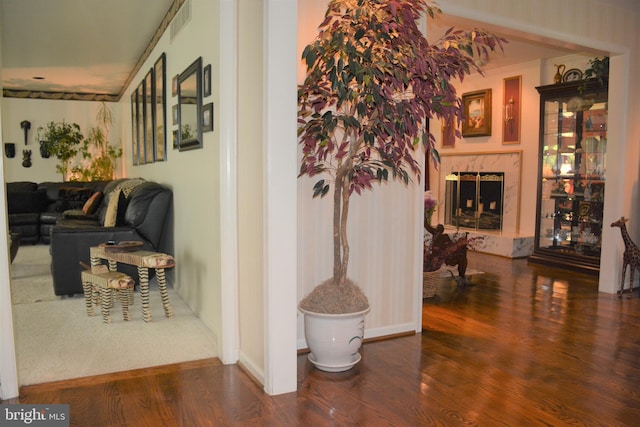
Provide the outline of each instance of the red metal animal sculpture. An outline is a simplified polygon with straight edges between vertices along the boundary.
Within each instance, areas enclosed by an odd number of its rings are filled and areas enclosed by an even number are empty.
[[[467,235],[456,240],[452,240],[448,235],[444,233],[444,225],[438,224],[435,228],[425,222],[425,227],[433,237],[430,250],[425,250],[423,269],[424,272],[436,271],[444,264],[451,266],[458,265],[458,278],[453,277],[459,285],[466,285],[466,280],[465,275],[468,262],[467,258],[468,240]]]

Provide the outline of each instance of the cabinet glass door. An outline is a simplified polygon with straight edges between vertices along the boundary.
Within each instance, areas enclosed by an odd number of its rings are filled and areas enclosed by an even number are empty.
[[[601,250],[602,225],[606,167],[607,131],[607,90],[590,90],[579,92],[577,85],[560,84],[537,88],[541,93],[540,175],[536,238],[533,258],[548,258],[554,265],[560,262],[584,264],[593,269],[598,269]],[[552,91],[557,86],[559,91]]]

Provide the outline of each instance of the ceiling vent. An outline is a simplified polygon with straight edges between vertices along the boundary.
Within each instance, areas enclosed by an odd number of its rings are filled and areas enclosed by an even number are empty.
[[[178,12],[175,16],[171,23],[170,30],[170,39],[172,42],[177,35],[187,24],[191,19],[191,0],[186,0]]]

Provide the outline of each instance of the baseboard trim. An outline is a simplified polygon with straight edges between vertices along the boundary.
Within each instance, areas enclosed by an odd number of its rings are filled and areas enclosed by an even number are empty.
[[[377,328],[365,329],[364,341],[365,343],[385,340],[395,338],[402,336],[412,335],[418,332],[415,327],[415,324],[411,323],[407,323],[403,324],[393,325]],[[303,354],[309,351],[305,338],[299,338],[297,346],[298,354]]]
[[[240,352],[237,363],[239,367],[249,375],[252,379],[254,381],[262,386],[265,384],[264,370],[258,366],[242,352]]]

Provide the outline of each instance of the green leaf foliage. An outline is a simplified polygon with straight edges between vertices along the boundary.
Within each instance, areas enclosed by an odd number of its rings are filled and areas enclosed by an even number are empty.
[[[87,181],[110,180],[114,178],[116,167],[116,160],[122,156],[122,148],[109,145],[109,131],[112,124],[112,114],[104,102],[96,115],[97,125],[89,130],[87,138],[83,135],[77,123],[55,122],[50,122],[44,127],[38,128],[38,139],[42,141],[42,146],[58,159],[59,163],[56,167],[56,171],[62,175],[63,180]]]

